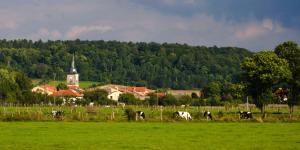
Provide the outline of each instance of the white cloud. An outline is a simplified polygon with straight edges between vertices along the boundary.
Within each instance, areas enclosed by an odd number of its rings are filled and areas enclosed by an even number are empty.
[[[57,30],[50,30],[44,27],[42,28],[40,28],[36,33],[32,33],[29,37],[34,40],[44,39],[45,40],[55,40],[60,39],[62,38],[62,34]]]
[[[70,39],[77,38],[78,38],[79,35],[85,34],[91,32],[103,33],[107,32],[112,31],[112,27],[111,26],[103,25],[92,25],[88,26],[74,26],[66,32],[66,37]]]
[[[17,23],[13,21],[2,20],[1,22],[0,20],[0,29],[13,29],[17,28]]]
[[[238,27],[235,33],[235,36],[239,39],[243,39],[243,40],[251,38],[256,38],[267,34],[276,33],[280,33],[285,31],[286,29],[283,28],[280,24],[276,23],[270,19],[265,19],[260,22],[251,22],[247,24],[243,24]]]

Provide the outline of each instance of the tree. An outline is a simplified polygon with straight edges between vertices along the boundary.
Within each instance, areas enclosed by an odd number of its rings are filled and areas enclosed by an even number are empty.
[[[59,83],[56,87],[57,90],[64,90],[68,89],[68,86],[64,83],[60,82],[62,83]]]
[[[84,94],[84,99],[90,102],[94,102],[94,103],[102,105],[106,105],[115,104],[115,102],[107,98],[108,94],[107,91],[100,89],[92,91],[86,91]]]
[[[124,93],[126,94],[121,94],[119,97],[118,101],[121,102],[122,102],[129,105],[135,105],[139,103],[139,100],[137,98],[136,99],[134,95],[129,93]]]
[[[247,92],[251,95],[253,99],[255,104],[261,111],[264,114],[265,105],[269,103],[272,98],[269,97],[272,96],[272,87],[282,81],[285,81],[291,78],[291,72],[289,68],[286,60],[278,57],[274,52],[266,51],[262,51],[252,56],[247,58],[243,61],[241,65],[241,69],[243,70],[242,74],[242,78],[246,85]]]
[[[289,87],[290,91],[290,96],[288,100],[288,104],[290,109],[290,113],[294,112],[293,111],[293,106],[297,104],[297,99],[299,98],[300,92],[300,50],[298,46],[295,42],[289,41],[288,41],[278,45],[275,49],[275,53],[281,58],[283,58],[287,60],[289,64],[289,67],[292,73],[292,77],[288,82]]]
[[[180,99],[178,100],[181,105],[190,105],[192,102],[192,97],[188,95],[184,95],[178,98]]]
[[[165,106],[172,105],[179,105],[178,101],[177,100],[173,95],[169,94],[167,94],[167,95],[159,99],[159,105]]]
[[[220,84],[219,82],[212,82],[210,83],[204,87],[203,91],[206,98],[207,97],[220,96],[221,89]]]

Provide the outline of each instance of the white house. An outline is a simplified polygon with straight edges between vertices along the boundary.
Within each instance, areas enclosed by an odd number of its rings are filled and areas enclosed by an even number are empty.
[[[118,91],[113,91],[109,93],[107,97],[109,97],[107,98],[115,101],[118,101],[120,95],[123,94],[122,92]]]

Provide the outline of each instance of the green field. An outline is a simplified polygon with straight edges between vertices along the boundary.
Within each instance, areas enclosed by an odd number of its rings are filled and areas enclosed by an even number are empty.
[[[96,85],[100,82],[88,81],[80,81],[79,86],[82,88],[87,88],[95,84]],[[52,80],[47,84],[54,86],[56,86],[60,83],[65,83],[66,85],[66,83],[65,79],[64,81],[56,81]],[[40,79],[32,79],[33,84],[36,85],[42,80]]]
[[[91,149],[180,149],[231,149],[241,149],[245,150],[252,149],[271,149],[269,150],[277,149],[290,150],[300,149],[300,123],[117,123],[57,122],[0,122],[0,150],[11,149]]]

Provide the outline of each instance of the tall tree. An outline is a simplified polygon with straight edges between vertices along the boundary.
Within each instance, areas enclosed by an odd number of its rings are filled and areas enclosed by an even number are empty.
[[[288,41],[278,45],[275,49],[275,53],[281,58],[283,58],[287,60],[289,64],[289,67],[292,73],[292,77],[288,82],[290,90],[290,96],[288,99],[288,104],[290,109],[290,113],[294,112],[293,111],[293,106],[297,104],[297,100],[299,100],[300,90],[300,50],[296,42]]]
[[[242,74],[242,78],[246,85],[247,92],[251,95],[253,99],[255,104],[261,111],[264,114],[265,105],[269,103],[271,99],[272,87],[282,81],[287,80],[291,78],[291,72],[289,68],[288,64],[286,60],[278,57],[274,52],[267,51],[263,51],[258,53],[251,57],[246,58],[242,63],[241,67],[243,71]]]

